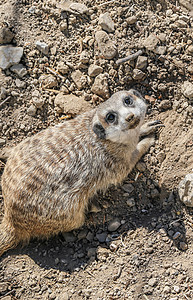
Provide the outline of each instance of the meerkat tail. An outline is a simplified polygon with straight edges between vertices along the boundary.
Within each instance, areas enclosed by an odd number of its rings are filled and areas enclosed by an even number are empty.
[[[17,236],[15,228],[10,224],[6,221],[5,216],[0,225],[0,257],[6,251],[17,246],[18,245],[20,241]]]

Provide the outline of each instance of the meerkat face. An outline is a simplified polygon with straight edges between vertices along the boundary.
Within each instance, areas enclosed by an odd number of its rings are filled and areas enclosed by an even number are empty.
[[[144,119],[146,111],[146,106],[145,101],[139,92],[132,89],[128,91],[121,91],[116,93],[110,97],[107,101],[103,103],[98,107],[95,115],[93,121],[93,130],[98,137],[102,139],[106,139],[115,142],[120,143],[127,144],[130,138],[137,133]]]

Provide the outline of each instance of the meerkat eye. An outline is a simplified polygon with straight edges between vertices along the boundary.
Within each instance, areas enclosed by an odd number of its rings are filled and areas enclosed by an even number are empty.
[[[114,113],[109,113],[107,114],[105,119],[107,123],[114,123],[116,119],[116,114]]]
[[[126,96],[128,97],[124,98],[124,103],[126,106],[130,106],[133,105],[134,101],[132,97],[130,96]]]

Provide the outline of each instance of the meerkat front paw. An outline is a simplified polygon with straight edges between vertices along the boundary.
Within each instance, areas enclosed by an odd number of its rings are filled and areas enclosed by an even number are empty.
[[[148,122],[142,125],[140,129],[140,137],[146,136],[154,132],[159,128],[161,127],[165,127],[165,126],[161,121],[157,120],[149,122]]]
[[[152,134],[142,139],[137,145],[137,150],[139,151],[140,155],[141,156],[148,152],[149,148],[154,145],[155,141],[155,136]]]

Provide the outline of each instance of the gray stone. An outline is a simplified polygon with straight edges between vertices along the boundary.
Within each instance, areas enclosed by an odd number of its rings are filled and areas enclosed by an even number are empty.
[[[62,94],[64,93],[59,93],[56,97],[54,101],[56,111],[59,113],[64,113],[68,115],[72,115],[74,116],[78,114],[82,113],[90,109],[91,107],[89,103],[84,100],[83,99],[82,97],[78,97],[72,94],[66,95]]]
[[[5,139],[1,138],[0,139],[0,146],[2,146],[6,143]]]
[[[133,198],[129,198],[126,202],[129,207],[134,207],[135,205],[135,199]]]
[[[102,67],[97,65],[91,64],[88,69],[88,75],[91,77],[95,77],[103,72],[103,68]]]
[[[80,57],[80,62],[84,64],[88,63],[89,61],[90,56],[89,55],[88,51],[85,50],[81,52]]]
[[[145,39],[144,44],[145,48],[152,51],[155,50],[159,41],[159,40],[155,34],[150,34],[146,40]]]
[[[56,77],[50,74],[44,74],[40,76],[39,81],[43,87],[47,88],[49,89],[57,86],[58,84]]]
[[[62,234],[66,242],[75,242],[76,240],[76,238],[72,232],[66,232],[62,233]]]
[[[6,98],[7,94],[7,90],[2,86],[1,85],[0,94],[0,99],[4,100]]]
[[[100,96],[105,99],[109,98],[110,94],[109,95],[109,90],[107,78],[105,74],[99,74],[95,79],[94,83],[91,89],[92,92],[99,96]]]
[[[132,17],[128,17],[126,20],[127,24],[132,25],[136,23],[137,21],[137,17],[135,16],[130,16]]]
[[[99,18],[99,22],[98,23],[102,28],[104,30],[110,33],[114,31],[114,23],[109,13],[110,12],[105,12],[104,14],[100,14]]]
[[[37,41],[36,44],[37,49],[43,53],[43,54],[48,55],[49,51],[49,47],[45,42]]]
[[[64,75],[65,73],[66,75],[69,71],[69,65],[68,67],[65,63],[61,62],[59,63],[57,68],[60,73]]]
[[[26,74],[27,76],[27,71],[25,67],[24,68],[23,64],[18,64],[13,66],[9,69],[16,74],[21,78],[25,76]]]
[[[176,232],[173,236],[174,241],[175,240],[181,237],[182,234],[180,232]]]
[[[77,71],[72,72],[71,77],[74,82],[79,90],[80,90],[84,87],[87,82],[87,79],[86,78],[80,70],[75,70]]]
[[[35,116],[36,114],[37,109],[33,104],[31,105],[30,106],[27,110],[27,114],[30,116]]]
[[[0,46],[0,68],[4,70],[10,67],[19,63],[23,54],[23,48],[21,47],[14,47],[11,45],[7,45],[5,46]]]
[[[144,70],[147,66],[147,61],[148,61],[146,56],[139,56],[137,59],[136,65],[136,69]]]
[[[122,189],[126,192],[130,194],[131,193],[133,192],[134,188],[132,184],[128,183],[129,184],[124,184],[122,185]]]
[[[111,59],[115,57],[117,52],[117,49],[113,42],[110,39],[107,33],[106,32],[101,30],[102,31],[97,31],[95,35],[96,41],[98,45],[99,49],[101,53],[104,57],[106,59]]]
[[[104,243],[106,239],[107,235],[107,233],[103,232],[105,233],[96,234],[96,237],[100,243]]]
[[[184,242],[180,242],[180,246],[179,244],[180,249],[184,251],[188,249],[188,245]]]
[[[134,80],[141,80],[145,78],[146,74],[140,70],[138,69],[134,69],[133,71],[133,75],[132,76]]]
[[[180,199],[186,206],[193,207],[193,173],[189,174],[187,174],[183,180],[181,180],[178,187],[178,191]]]
[[[158,107],[160,107],[158,108],[162,111],[167,110],[171,108],[172,104],[170,100],[162,100]]]
[[[163,55],[166,53],[166,48],[167,50],[166,46],[158,46],[154,51],[156,54]]]
[[[117,230],[121,225],[121,222],[118,220],[117,219],[110,221],[110,222],[108,226],[108,231],[112,232]]]
[[[193,100],[193,84],[191,82],[187,81],[186,80],[182,86],[182,91],[183,95],[189,99],[189,100]]]
[[[13,39],[14,35],[9,29],[10,28],[4,27],[2,28],[0,28],[0,44],[6,44],[11,43],[12,39]]]
[[[84,229],[80,231],[78,235],[78,239],[81,240],[86,238],[88,231],[87,229]]]
[[[96,254],[97,249],[95,248],[89,248],[87,252],[87,255],[89,258],[95,256]]]

